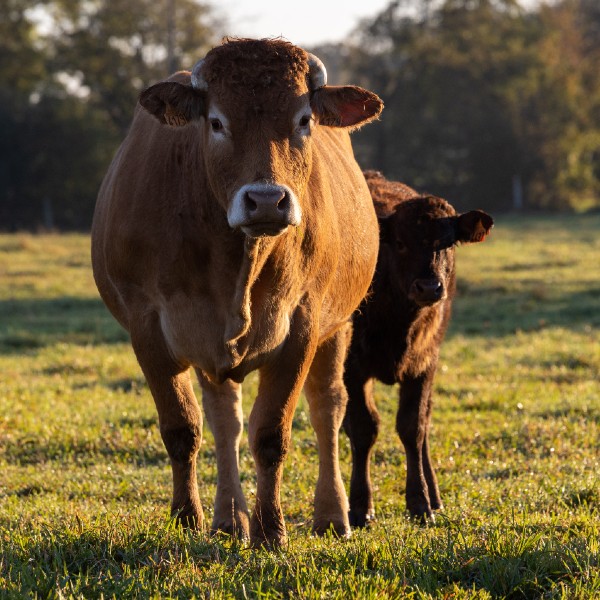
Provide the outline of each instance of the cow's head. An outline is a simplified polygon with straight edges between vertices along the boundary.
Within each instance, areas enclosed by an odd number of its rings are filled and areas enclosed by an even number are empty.
[[[452,206],[443,199],[430,196],[420,196],[400,203],[389,216],[380,218],[382,249],[390,277],[394,279],[393,287],[399,286],[402,294],[418,307],[430,306],[446,298],[452,280],[454,269],[454,248],[456,244],[482,242],[488,234],[493,225],[493,219],[483,211],[477,210],[457,214]]]
[[[229,40],[210,51],[192,70],[189,85],[173,81],[157,83],[140,94],[140,104],[166,126],[180,127],[192,122],[199,122],[198,133],[202,138],[206,175],[212,192],[226,212],[229,226],[242,229],[249,236],[277,235],[301,222],[308,181],[312,166],[312,145],[316,127],[355,128],[376,118],[382,110],[382,102],[375,94],[355,86],[327,86],[326,70],[318,58],[283,40],[243,40]]]

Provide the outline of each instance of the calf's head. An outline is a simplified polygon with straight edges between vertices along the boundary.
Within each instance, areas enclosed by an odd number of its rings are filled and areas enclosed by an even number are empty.
[[[430,306],[446,298],[454,277],[454,246],[459,243],[483,242],[493,225],[493,219],[483,211],[470,211],[459,215],[449,203],[442,199],[430,196],[414,197],[399,204],[389,216],[380,217],[381,243],[382,260],[386,261],[386,268],[393,281],[393,286],[418,307]]]
[[[230,228],[239,228],[250,237],[279,235],[289,227],[301,224],[306,192],[313,164],[313,137],[318,126],[353,128],[375,119],[382,110],[382,102],[375,94],[355,86],[327,86],[326,70],[320,59],[281,39],[259,40],[233,39],[211,50],[192,70],[189,85],[173,81],[161,82],[143,91],[140,97],[140,104],[166,126],[183,127],[194,121],[203,146],[204,170],[212,194],[226,212]]]

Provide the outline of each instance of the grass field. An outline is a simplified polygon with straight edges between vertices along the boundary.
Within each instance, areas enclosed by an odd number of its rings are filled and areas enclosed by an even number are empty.
[[[96,292],[89,265],[89,239],[83,235],[0,235],[0,598],[168,598],[600,598],[600,216],[499,218],[487,243],[458,249],[459,292],[437,379],[432,446],[445,508],[434,525],[420,526],[405,517],[404,489],[405,459],[393,429],[397,389],[380,386],[375,389],[383,420],[373,468],[378,520],[368,531],[356,531],[350,540],[310,537],[312,494],[316,480],[317,454],[306,405],[302,400],[295,417],[292,449],[286,463],[282,500],[290,539],[288,547],[278,551],[252,550],[236,541],[181,531],[168,518],[171,484],[170,466],[159,434],[154,406],[125,335],[104,308]],[[207,428],[199,459],[200,491],[209,523],[216,479],[213,441]],[[249,502],[253,503],[254,465],[244,437],[241,453],[243,483]],[[349,476],[349,445],[344,434],[340,435],[344,476]],[[257,385],[253,376],[245,383],[245,417]]]

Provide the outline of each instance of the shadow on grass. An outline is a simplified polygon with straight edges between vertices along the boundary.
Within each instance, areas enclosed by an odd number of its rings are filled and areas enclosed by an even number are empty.
[[[501,287],[483,286],[469,288],[459,280],[459,294],[454,303],[449,334],[478,335],[489,337],[500,337],[513,334],[518,331],[532,332],[549,327],[560,327],[583,330],[600,327],[600,286],[572,293],[562,293],[555,289],[542,293],[533,285],[528,289],[518,292],[505,290]]]
[[[459,292],[455,301],[449,336],[456,334],[500,337],[513,334],[517,331],[533,332],[543,328],[555,326],[577,329],[600,327],[600,286],[573,293],[561,293],[555,289],[541,293],[534,285],[521,291],[508,290],[500,286],[483,286],[471,287],[459,279],[458,287]],[[58,343],[99,344],[125,343],[129,341],[128,333],[120,327],[99,298],[66,297],[47,299],[7,300],[0,301],[0,354],[16,354]]]
[[[102,439],[74,440],[44,439],[32,437],[28,438],[15,438],[5,442],[3,450],[3,460],[8,464],[24,466],[56,461],[61,464],[68,463],[76,463],[83,466],[103,463],[132,464],[138,466],[151,466],[158,465],[168,462],[168,457],[164,447],[151,444],[123,444],[111,443]]]
[[[119,343],[128,342],[128,335],[113,318],[99,298],[61,297],[50,299],[6,300],[0,302],[0,353],[5,354],[22,353],[27,350],[40,348],[58,343],[73,343],[82,345]]]

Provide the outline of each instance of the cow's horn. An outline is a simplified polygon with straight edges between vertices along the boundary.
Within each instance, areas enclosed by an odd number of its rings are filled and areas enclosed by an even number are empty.
[[[191,77],[191,84],[193,88],[202,91],[206,91],[208,87],[207,83],[203,76],[201,72],[204,59],[200,59],[194,66],[192,70]]]
[[[310,53],[308,54],[309,76],[310,90],[315,90],[325,86],[327,83],[327,72],[325,67],[321,60],[315,55]]]

